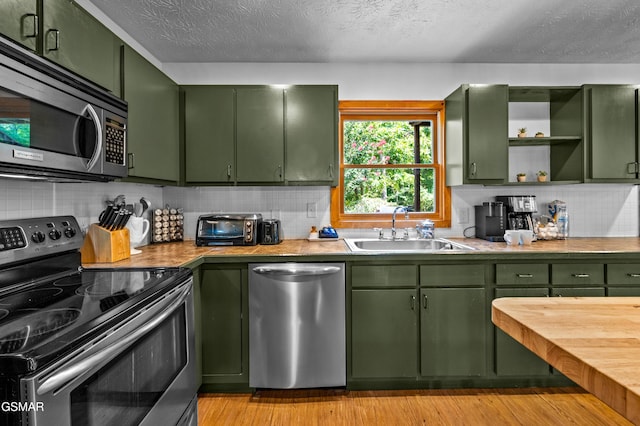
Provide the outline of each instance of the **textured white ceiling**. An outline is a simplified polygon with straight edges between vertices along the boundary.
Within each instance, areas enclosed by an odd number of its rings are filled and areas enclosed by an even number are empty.
[[[640,1],[636,0],[89,0],[143,46],[161,62],[450,62],[525,63],[640,63]]]

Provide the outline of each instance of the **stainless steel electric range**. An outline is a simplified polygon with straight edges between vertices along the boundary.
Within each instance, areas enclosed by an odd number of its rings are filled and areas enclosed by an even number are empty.
[[[192,279],[191,270],[179,268],[82,269],[79,252],[83,239],[77,221],[71,216],[0,221],[0,424],[15,425],[197,425],[196,373]]]

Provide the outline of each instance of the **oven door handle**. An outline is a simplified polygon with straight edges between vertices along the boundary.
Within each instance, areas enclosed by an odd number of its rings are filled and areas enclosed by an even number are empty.
[[[121,339],[97,353],[90,355],[83,359],[78,360],[72,359],[65,363],[67,366],[71,361],[73,364],[52,373],[37,389],[37,394],[42,395],[47,393],[62,386],[66,383],[87,372],[118,354],[126,347],[134,342],[160,324],[184,303],[191,289],[191,285],[186,285],[174,301],[166,305],[154,307],[162,313],[154,317]]]

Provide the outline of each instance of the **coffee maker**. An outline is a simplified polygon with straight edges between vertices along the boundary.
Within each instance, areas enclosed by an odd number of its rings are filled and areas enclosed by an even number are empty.
[[[519,195],[515,196],[496,196],[496,201],[502,202],[506,206],[507,218],[507,229],[520,230],[518,229],[534,230],[533,213],[537,212],[536,196],[532,195]]]
[[[503,202],[483,202],[483,206],[475,206],[475,221],[476,237],[490,241],[497,242],[503,242],[506,226],[506,208]]]

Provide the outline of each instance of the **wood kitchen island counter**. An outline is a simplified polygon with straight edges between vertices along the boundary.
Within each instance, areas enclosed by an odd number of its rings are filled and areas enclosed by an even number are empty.
[[[492,321],[500,328],[578,384],[602,400],[635,424],[640,424],[640,297],[580,297],[546,298],[531,297],[527,298],[505,298],[493,300]]]

